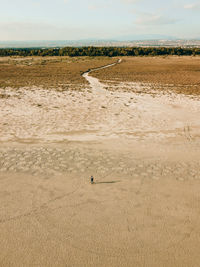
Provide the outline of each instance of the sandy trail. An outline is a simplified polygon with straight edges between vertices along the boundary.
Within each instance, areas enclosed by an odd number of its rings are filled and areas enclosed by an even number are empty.
[[[100,93],[100,90],[104,89],[104,85],[101,83],[100,83],[98,79],[93,77],[89,75],[90,73],[95,71],[100,70],[107,68],[109,68],[121,63],[122,60],[120,59],[115,63],[114,63],[104,66],[98,68],[92,69],[86,72],[82,75],[90,84],[90,85],[92,88],[94,92]]]
[[[10,88],[1,91],[9,98],[0,99],[1,108],[0,119],[1,123],[0,128],[1,134],[0,141],[5,142],[51,142],[60,141],[64,142],[75,141],[96,141],[112,139],[150,141],[148,142],[162,141],[166,142],[174,140],[175,141],[198,140],[200,133],[200,125],[199,118],[200,104],[199,97],[191,97],[182,95],[158,93],[147,87],[145,92],[141,92],[141,85],[134,83],[121,84],[121,91],[113,91],[106,90],[106,86],[93,77],[85,73],[84,76],[89,82],[91,87],[83,92],[73,92],[67,91],[61,92],[54,90],[49,91],[39,88],[22,88],[16,91]],[[132,92],[123,92],[123,86],[130,88]]]
[[[146,88],[149,93],[138,93],[140,85],[131,83],[125,85],[133,89],[132,92],[110,91],[94,77],[84,74],[92,86],[83,92],[59,92],[55,90],[49,91],[38,88],[22,88],[18,91],[8,88],[2,92],[10,97],[0,100],[1,111],[0,116],[1,125],[0,148],[0,266],[160,266],[198,266],[200,258],[199,253],[200,238],[199,197],[200,173],[200,125],[199,121],[200,103],[199,99],[182,95],[154,93],[150,88]],[[90,175],[94,175],[96,184],[92,185],[88,182]]]

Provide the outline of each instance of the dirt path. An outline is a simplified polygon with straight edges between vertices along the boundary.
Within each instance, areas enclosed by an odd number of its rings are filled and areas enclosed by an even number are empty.
[[[104,66],[98,68],[92,69],[86,72],[82,75],[89,83],[93,91],[93,92],[97,92],[98,94],[98,91],[104,89],[104,85],[101,83],[100,83],[98,79],[91,76],[89,74],[92,72],[100,70],[107,68],[109,68],[121,63],[121,59],[120,59],[115,63],[114,63]]]

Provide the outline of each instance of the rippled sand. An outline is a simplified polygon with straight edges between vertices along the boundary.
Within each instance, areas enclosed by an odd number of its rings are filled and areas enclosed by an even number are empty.
[[[198,249],[200,244],[199,227],[200,144],[199,140],[200,128],[199,118],[200,104],[198,97],[190,97],[182,95],[155,93],[147,87],[144,93],[138,93],[138,84],[129,83],[125,85],[132,87],[132,92],[115,92],[106,90],[104,85],[93,79],[93,88],[88,88],[83,92],[59,92],[55,90],[49,91],[38,88],[23,88],[17,91],[9,89],[1,91],[6,96],[0,99],[1,110],[0,115],[1,126],[0,167],[0,266],[156,266],[198,266],[200,258]],[[92,186],[89,179],[92,174],[96,180]]]

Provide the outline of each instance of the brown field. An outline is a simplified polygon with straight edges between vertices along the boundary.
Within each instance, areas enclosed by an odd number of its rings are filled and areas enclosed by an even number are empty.
[[[122,58],[122,63],[112,68],[109,68],[102,71],[93,72],[92,75],[98,78],[103,82],[109,81],[113,81],[117,83],[122,82],[139,82],[145,84],[151,84],[152,89],[161,90],[168,90],[180,93],[200,95],[200,57],[185,57],[169,56],[167,57],[130,57]]]
[[[31,57],[25,58],[13,57],[7,58],[0,58],[0,88],[12,87],[13,88],[27,87],[38,86],[44,88],[55,88],[63,90],[79,88],[80,89],[87,84],[86,80],[81,76],[81,73],[86,71],[90,68],[94,68],[114,62],[114,60],[109,58],[96,58],[82,57],[78,58],[60,57]]]
[[[0,77],[1,82],[0,91],[0,208],[0,266],[11,267],[31,266],[44,267],[180,267],[198,267],[200,260],[199,248],[200,244],[200,192],[200,98],[197,92],[199,58],[170,58],[125,58],[121,64],[84,75],[85,79],[80,75],[82,71],[106,64],[117,60],[104,58],[0,58]],[[182,94],[189,83],[195,95],[181,94],[176,94],[179,84]],[[171,87],[172,93],[168,94],[167,84],[173,82],[176,86]],[[97,75],[106,83],[98,82]],[[89,183],[93,174],[95,183]]]

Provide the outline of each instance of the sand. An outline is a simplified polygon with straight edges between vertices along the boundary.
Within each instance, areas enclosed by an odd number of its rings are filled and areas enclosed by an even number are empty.
[[[200,104],[198,96],[188,96],[181,94],[157,92],[148,87],[141,91],[140,83],[131,83],[121,84],[121,90],[115,91],[107,90],[107,85],[101,83],[90,74],[86,77],[92,86],[88,86],[83,92],[75,91],[60,92],[56,90],[48,91],[38,87],[22,88],[17,91],[11,88],[0,90],[6,97],[0,99],[1,110],[0,115],[1,126],[0,145],[0,266],[162,266],[199,266],[200,225],[199,212],[200,160],[200,127],[199,118]],[[130,92],[123,92],[123,86],[133,88]],[[89,179],[92,174],[96,180],[92,186]]]

